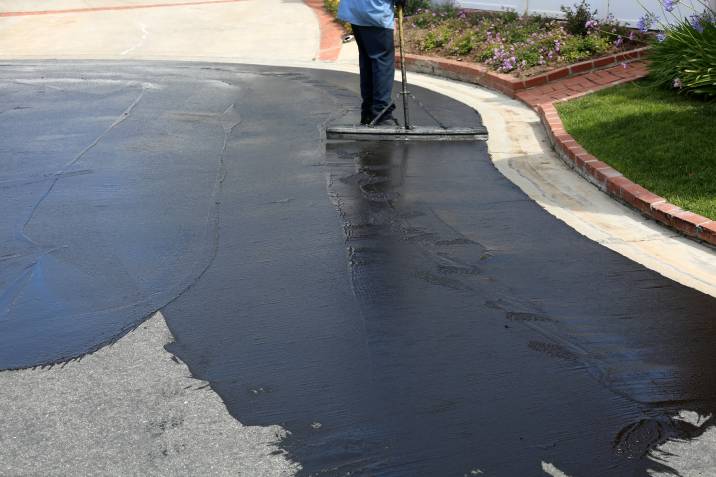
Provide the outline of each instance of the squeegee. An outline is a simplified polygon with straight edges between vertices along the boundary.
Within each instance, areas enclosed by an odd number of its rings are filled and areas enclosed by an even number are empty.
[[[382,113],[367,125],[353,125],[331,126],[326,128],[326,139],[346,140],[399,141],[486,141],[488,135],[485,127],[469,127],[459,128],[445,127],[425,108],[426,113],[439,125],[432,127],[411,125],[409,110],[408,97],[415,99],[408,90],[407,76],[404,53],[403,16],[404,18],[403,5],[397,6],[398,16],[399,44],[402,81],[400,94],[402,98],[403,110],[403,126],[379,126],[375,123],[381,118]],[[388,110],[392,103],[383,112]]]

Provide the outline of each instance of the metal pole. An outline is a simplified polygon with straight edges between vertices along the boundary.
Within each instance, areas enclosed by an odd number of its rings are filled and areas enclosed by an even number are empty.
[[[403,101],[404,117],[404,129],[408,130],[410,127],[408,100],[409,91],[407,89],[407,77],[405,64],[403,32],[403,20],[404,14],[402,5],[398,5],[399,26],[399,45],[401,69],[402,81],[402,89],[401,93]]]

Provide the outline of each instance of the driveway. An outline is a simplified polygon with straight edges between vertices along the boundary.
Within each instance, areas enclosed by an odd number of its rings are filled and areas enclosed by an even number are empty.
[[[160,6],[146,3],[68,2],[62,9],[82,12],[48,13],[35,1],[0,24],[15,49],[0,71],[1,199],[5,207],[0,248],[0,367],[3,371],[2,473],[126,473],[246,475],[645,475],[684,465],[676,459],[658,461],[656,448],[671,438],[702,444],[712,424],[716,393],[708,368],[716,357],[716,302],[712,297],[672,281],[584,237],[546,211],[496,170],[484,143],[407,144],[324,142],[325,124],[357,120],[358,86],[354,74],[317,69],[231,64],[216,61],[241,37],[254,40],[280,29],[287,42],[316,18],[299,2],[242,2]],[[479,111],[431,91],[414,88],[425,109],[416,111],[416,122],[429,122],[431,114],[449,125],[482,125]],[[144,23],[146,32],[119,32],[107,58],[138,58],[145,61],[40,61],[31,56],[91,58],[110,48],[106,28],[125,28]],[[303,62],[318,49],[316,22],[285,54]],[[35,19],[53,31],[54,41],[30,47],[18,40]],[[688,446],[694,473],[713,470],[713,452]],[[298,29],[236,28],[244,20],[270,26],[276,17],[298,22]],[[146,61],[193,52],[212,59],[204,62]],[[236,57],[250,59],[258,48],[238,46]],[[78,48],[60,51],[70,37]],[[29,369],[61,363],[48,371]],[[191,35],[179,26],[193,24]]]

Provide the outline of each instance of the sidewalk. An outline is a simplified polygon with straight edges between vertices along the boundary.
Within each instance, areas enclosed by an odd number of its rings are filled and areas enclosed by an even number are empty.
[[[41,58],[64,59],[203,60],[252,63],[264,61],[268,58],[284,62],[312,62],[317,55],[321,39],[317,16],[300,1],[262,0],[63,0],[59,1],[43,0],[39,2],[0,0],[0,11],[7,15],[1,18],[0,59],[26,59]],[[22,12],[34,12],[39,14],[17,16]],[[60,12],[73,9],[71,13]]]

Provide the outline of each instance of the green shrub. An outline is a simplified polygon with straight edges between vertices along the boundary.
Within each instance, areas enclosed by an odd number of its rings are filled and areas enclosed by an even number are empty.
[[[434,24],[439,22],[441,20],[435,17],[429,12],[422,12],[418,13],[411,17],[412,24],[416,27],[422,29],[428,28]]]
[[[424,39],[422,44],[422,48],[424,51],[428,51],[443,47],[449,42],[452,36],[452,30],[444,27],[436,31],[429,31],[426,35]]]
[[[590,34],[584,37],[578,36],[573,36],[568,38],[565,42],[561,50],[561,54],[567,62],[576,62],[587,59],[596,55],[600,55],[607,52],[611,49],[612,45],[611,41],[607,38],[594,34]]]
[[[460,56],[464,56],[469,54],[476,48],[477,40],[472,32],[469,32],[457,40],[453,49],[454,54],[456,54]]]
[[[526,50],[521,53],[520,59],[526,62],[526,65],[530,67],[538,65],[540,62],[540,56],[539,52],[532,50]]]
[[[403,12],[407,15],[412,15],[416,14],[420,10],[425,10],[431,7],[431,0],[407,0],[406,5]]]
[[[461,11],[456,5],[454,0],[444,0],[443,2],[433,5],[430,7],[432,11],[443,17],[452,18],[456,18]]]
[[[328,12],[335,16],[337,15],[339,3],[339,0],[324,0],[324,6]]]
[[[680,23],[667,29],[665,35],[654,41],[649,56],[650,64],[649,69],[651,78],[655,84],[669,88],[676,88],[685,93],[711,98],[716,98],[716,23],[713,14],[705,14],[698,18],[692,17],[691,22],[684,20]]]
[[[597,10],[591,11],[591,5],[585,0],[581,0],[581,3],[572,5],[574,7],[562,6],[560,9],[563,13],[565,17],[565,30],[573,35],[586,36],[589,31],[586,23],[596,18]]]
[[[516,10],[507,8],[500,14],[501,20],[505,23],[512,23],[517,22],[520,18],[520,17]]]

